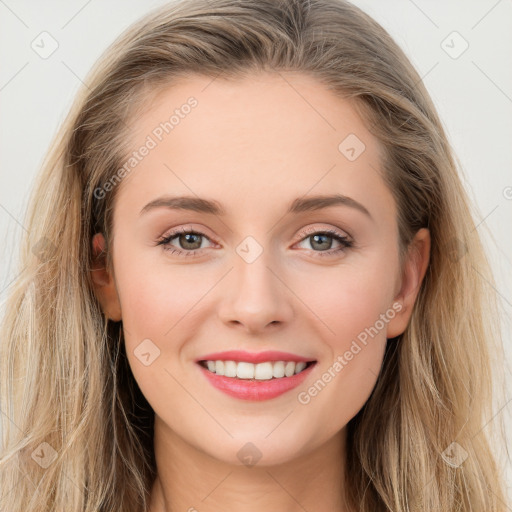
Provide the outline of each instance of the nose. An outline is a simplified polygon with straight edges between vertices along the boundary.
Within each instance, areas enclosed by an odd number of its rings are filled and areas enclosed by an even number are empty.
[[[264,251],[253,263],[248,263],[241,258],[235,258],[234,267],[227,277],[221,293],[218,312],[221,321],[230,327],[237,327],[251,334],[265,333],[269,329],[274,329],[279,325],[287,324],[293,316],[293,310],[291,302],[293,294],[287,287],[284,273],[275,262],[270,260],[268,252]]]

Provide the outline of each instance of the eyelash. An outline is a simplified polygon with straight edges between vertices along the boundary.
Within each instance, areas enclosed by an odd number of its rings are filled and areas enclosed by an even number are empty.
[[[314,235],[327,235],[337,241],[342,245],[339,248],[326,251],[313,251],[319,257],[332,256],[354,246],[353,242],[346,237],[341,235],[336,231],[331,229],[321,230],[310,229],[300,234],[305,236],[297,243],[301,242]],[[176,254],[181,257],[186,257],[195,256],[203,249],[186,250],[178,249],[170,245],[171,240],[172,240],[181,234],[191,234],[198,235],[210,240],[208,236],[202,232],[182,227],[181,229],[173,231],[173,232],[158,241],[157,246],[162,245],[164,250],[168,251],[172,254]]]

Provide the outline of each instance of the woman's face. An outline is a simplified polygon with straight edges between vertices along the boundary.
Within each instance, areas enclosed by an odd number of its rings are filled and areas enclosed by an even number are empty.
[[[238,81],[193,76],[161,93],[144,114],[133,122],[133,153],[117,186],[113,230],[113,275],[104,277],[96,292],[114,320],[122,318],[127,353],[133,374],[154,412],[157,426],[214,458],[236,464],[245,463],[246,455],[259,458],[258,464],[282,463],[322,445],[342,430],[368,400],[380,370],[387,339],[404,331],[426,266],[429,232],[419,231],[420,258],[408,258],[403,276],[398,265],[397,211],[392,195],[381,178],[381,147],[347,100],[339,99],[313,79],[299,74],[262,74]],[[272,350],[289,354],[262,355],[263,365],[213,363],[216,368],[248,377],[253,367],[260,378],[272,376],[272,380],[216,376],[197,362],[223,351],[244,351],[253,355]],[[295,377],[273,376],[301,369],[272,361],[316,361]],[[102,246],[102,235],[93,238],[96,251]],[[235,355],[212,356],[217,360],[235,360]],[[240,361],[250,362],[250,357],[238,354]]]

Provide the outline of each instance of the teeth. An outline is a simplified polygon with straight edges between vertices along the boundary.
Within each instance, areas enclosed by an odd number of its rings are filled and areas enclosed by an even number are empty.
[[[250,363],[244,362],[238,362],[237,367],[236,376],[241,379],[253,379],[254,377],[255,369],[255,365]],[[224,375],[224,373],[217,373],[220,375]]]
[[[220,375],[224,375],[224,362],[222,361],[215,361],[215,372]]]
[[[275,378],[290,377],[303,371],[306,366],[305,362],[281,361],[271,362],[264,362],[256,364],[245,362],[225,361],[212,361],[210,360],[205,362],[208,370],[218,375],[243,379],[269,380]]]
[[[287,362],[285,366],[285,376],[288,377],[292,376],[294,374],[295,368],[295,363],[293,362]]]
[[[237,375],[237,364],[233,361],[226,361],[224,367],[224,375],[228,377],[236,377]]]
[[[285,363],[281,361],[279,361],[274,363],[273,368],[273,377],[276,378],[281,378],[285,376]]]
[[[254,371],[254,378],[258,380],[268,380],[273,378],[273,364],[270,362],[260,363],[254,366],[255,370]]]

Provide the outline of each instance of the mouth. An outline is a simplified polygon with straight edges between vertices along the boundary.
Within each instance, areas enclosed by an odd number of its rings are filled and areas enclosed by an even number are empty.
[[[268,400],[283,395],[291,397],[290,391],[305,382],[314,371],[318,360],[291,352],[268,350],[257,352],[242,350],[228,350],[204,354],[195,360],[196,366],[205,379],[207,383],[225,394],[237,399],[255,401]]]
[[[259,363],[252,363],[243,361],[223,360],[201,360],[196,363],[209,372],[221,377],[225,377],[243,381],[261,382],[262,381],[271,381],[290,378],[303,372],[316,364],[317,360],[305,361],[267,361]]]
[[[257,363],[251,363],[243,361],[223,360],[199,360],[197,365],[207,382],[212,386],[230,397],[242,400],[258,402],[276,398],[282,395],[290,396],[290,391],[302,384],[313,371],[318,361],[264,361]]]

